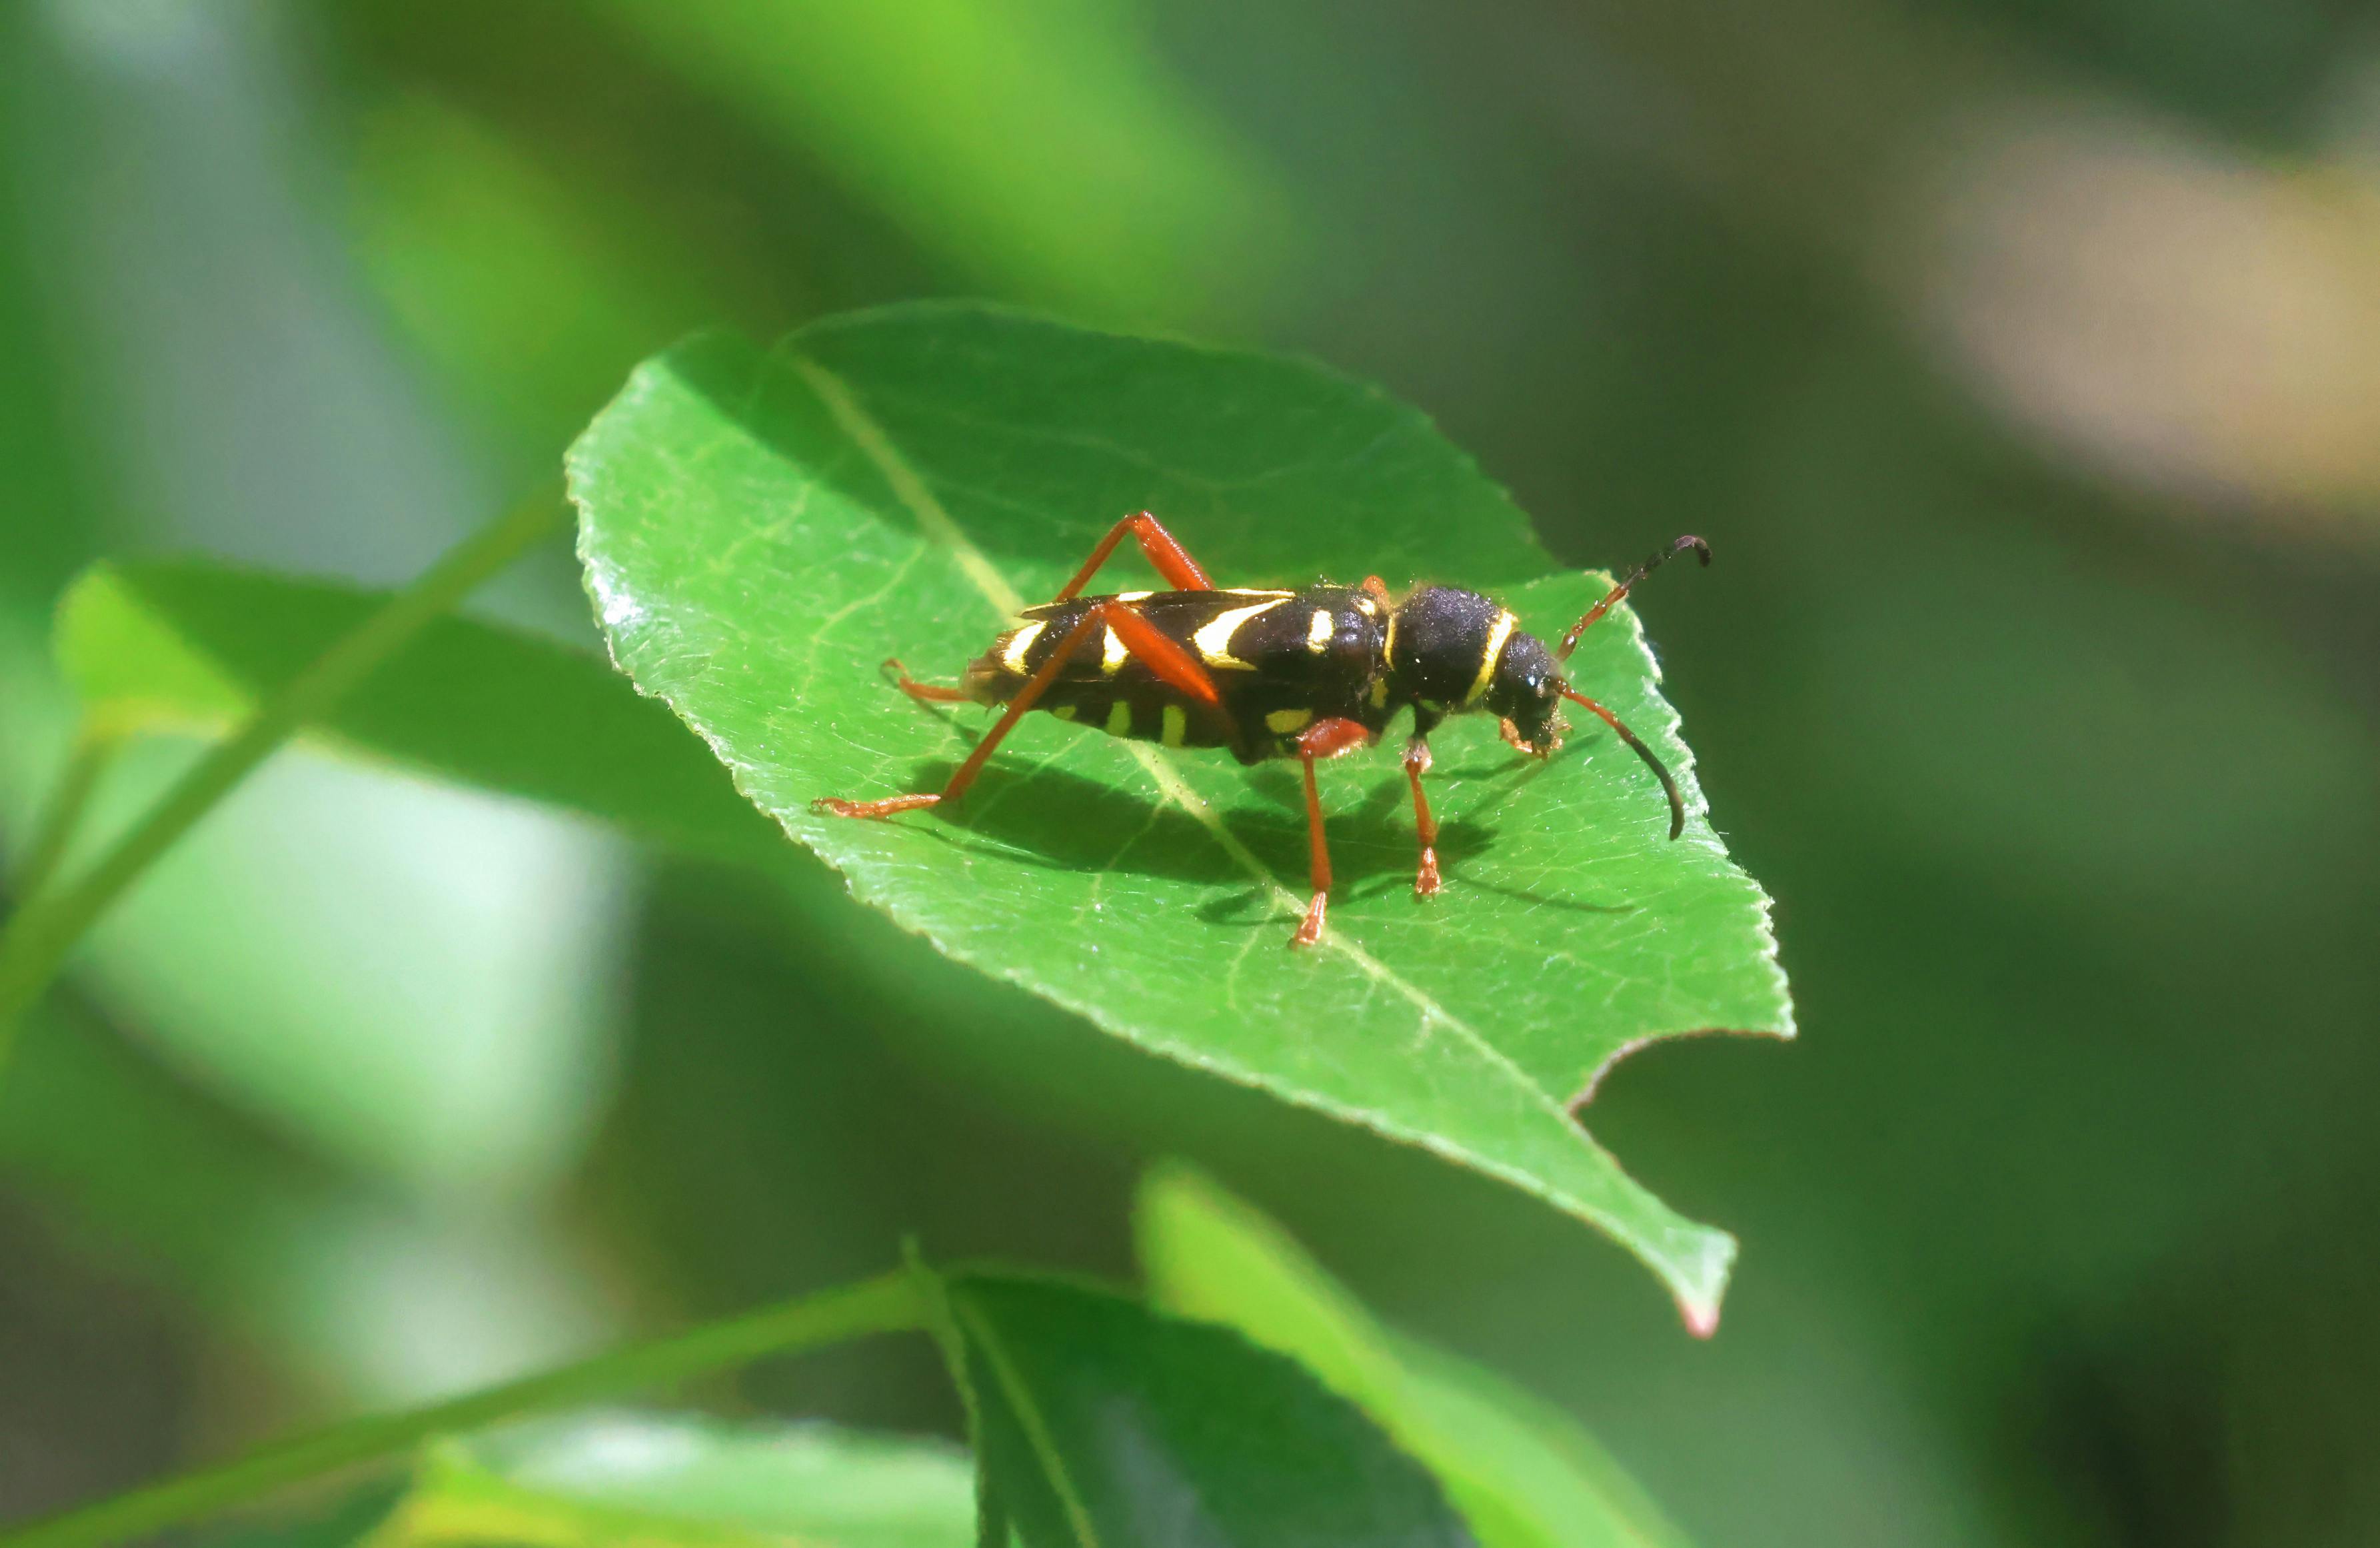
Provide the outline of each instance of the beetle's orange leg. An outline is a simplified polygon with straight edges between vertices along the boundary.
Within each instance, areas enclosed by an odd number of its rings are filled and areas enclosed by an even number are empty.
[[[1111,602],[1092,610],[1094,614],[1100,615],[1128,652],[1143,660],[1161,681],[1210,708],[1220,707],[1220,695],[1206,667],[1179,643],[1165,635],[1128,602]]]
[[[1010,703],[1003,713],[939,792],[918,792],[861,803],[827,796],[812,801],[812,810],[847,817],[878,818],[958,799],[972,783],[987,759],[1024,714],[1029,711],[1063,668],[1073,650],[1104,623],[1105,608],[1093,608],[1081,616]]]
[[[1209,707],[1220,709],[1220,695],[1205,668],[1182,647],[1159,631],[1129,603],[1106,601],[1088,608],[1055,646],[940,792],[912,793],[863,803],[824,796],[812,802],[813,810],[846,817],[880,818],[958,799],[972,784],[989,757],[1022,717],[1031,710],[1062,671],[1077,647],[1110,627],[1130,653],[1142,659],[1160,680]],[[929,694],[941,692],[919,683]]]
[[[1417,735],[1409,740],[1402,763],[1412,789],[1420,849],[1420,862],[1415,888],[1416,897],[1427,898],[1437,895],[1443,888],[1435,849],[1438,829],[1422,784],[1422,778],[1432,767],[1431,752],[1425,738]]]
[[[1144,511],[1119,521],[1094,549],[1087,562],[1052,600],[1064,602],[1076,595],[1106,561],[1127,532],[1133,536],[1149,562],[1173,588],[1183,590],[1211,590],[1214,587],[1203,570],[1153,514]]]
[[[1329,758],[1373,741],[1373,733],[1356,721],[1333,717],[1313,722],[1297,739],[1298,753],[1303,762],[1305,793],[1309,825],[1310,876],[1312,893],[1305,916],[1289,943],[1294,948],[1316,945],[1322,936],[1332,876],[1315,768],[1318,759]]]
[[[880,666],[880,670],[887,671],[894,675],[896,686],[912,698],[926,703],[965,702],[968,695],[956,688],[920,683],[912,678],[901,661],[889,657]]]

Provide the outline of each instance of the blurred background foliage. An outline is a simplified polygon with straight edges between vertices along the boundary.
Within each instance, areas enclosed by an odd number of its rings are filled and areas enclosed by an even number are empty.
[[[935,959],[813,875],[789,896],[511,803],[288,752],[165,864],[91,942],[0,1095],[0,1513],[49,1507],[296,1421],[492,1378],[603,1338],[883,1267],[897,1240],[1123,1273],[1131,1182],[1150,1158],[1186,1153],[1290,1225],[1389,1319],[1500,1367],[1583,1420],[1702,1543],[2331,1543],[2380,1538],[2380,22],[2347,0],[1972,0],[1924,10],[1860,0],[1257,4],[1257,0],[31,0],[0,9],[0,808],[16,844],[73,731],[44,635],[62,583],[100,553],[169,548],[392,583],[535,482],[636,359],[700,324],[770,335],[829,310],[925,294],[991,294],[1087,320],[1310,351],[1430,409],[1580,564],[1626,560],[1682,528],[1710,535],[1722,562],[1644,599],[1730,846],[1774,893],[1806,1033],[1791,1047],[1707,1038],[1641,1055],[1598,1094],[1596,1130],[1657,1191],[1744,1240],[1724,1329],[1701,1346],[1621,1253],[1492,1184],[1141,1057]],[[873,1348],[747,1376],[712,1397],[917,1427],[956,1423],[929,1352]],[[516,622],[592,641],[567,557],[557,547],[482,600]],[[107,792],[120,815],[190,755],[155,744]]]

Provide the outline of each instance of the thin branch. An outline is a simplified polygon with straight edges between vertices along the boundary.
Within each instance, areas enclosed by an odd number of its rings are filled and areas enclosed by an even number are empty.
[[[916,1277],[905,1269],[668,1337],[623,1347],[550,1372],[405,1412],[363,1417],[304,1436],[267,1445],[244,1457],[1,1531],[0,1548],[97,1548],[202,1519],[284,1487],[342,1469],[396,1457],[440,1434],[467,1432],[530,1413],[674,1384],[755,1361],[879,1333],[921,1330],[927,1318]]]
[[[120,733],[103,730],[87,719],[77,733],[67,762],[35,827],[33,837],[11,885],[20,910],[46,887],[69,848],[74,832],[92,793],[123,743]]]
[[[550,491],[541,491],[454,549],[301,671],[188,771],[108,853],[69,884],[27,901],[0,934],[0,1073],[4,1073],[24,1013],[38,999],[80,937],[145,870],[297,731],[322,718],[426,626],[556,526],[560,509]]]

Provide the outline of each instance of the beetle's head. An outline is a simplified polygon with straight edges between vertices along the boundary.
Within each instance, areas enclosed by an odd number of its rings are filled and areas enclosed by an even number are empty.
[[[1567,683],[1557,662],[1541,640],[1515,627],[1502,642],[1480,705],[1505,723],[1507,738],[1529,752],[1545,756],[1559,747],[1568,726],[1557,713]]]
[[[1572,626],[1554,651],[1518,627],[1515,616],[1484,595],[1450,587],[1420,587],[1399,605],[1392,616],[1386,652],[1389,691],[1415,703],[1417,729],[1426,732],[1438,716],[1482,708],[1499,716],[1505,739],[1523,751],[1544,758],[1557,749],[1567,729],[1557,711],[1563,699],[1578,704],[1605,722],[1652,769],[1663,790],[1670,812],[1670,837],[1674,840],[1682,832],[1685,812],[1682,793],[1661,760],[1609,707],[1570,687],[1561,667],[1583,635],[1649,572],[1673,554],[1693,550],[1704,564],[1710,562],[1708,545],[1696,536],[1681,537],[1640,564]]]

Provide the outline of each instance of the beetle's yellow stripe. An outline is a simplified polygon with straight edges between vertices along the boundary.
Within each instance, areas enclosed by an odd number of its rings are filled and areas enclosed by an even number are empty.
[[[1162,707],[1161,725],[1161,744],[1169,747],[1182,747],[1186,736],[1186,713],[1182,706],[1168,703]]]
[[[1232,635],[1245,623],[1257,615],[1282,605],[1290,599],[1287,593],[1277,598],[1223,612],[1194,634],[1193,642],[1206,664],[1218,669],[1256,670],[1254,664],[1232,655],[1229,648]]]
[[[1380,659],[1384,665],[1393,668],[1393,657],[1397,628],[1397,615],[1392,611],[1390,615],[1386,627]]]
[[[1326,610],[1316,610],[1312,614],[1307,634],[1306,647],[1311,654],[1321,655],[1327,651],[1335,629],[1333,615]]]
[[[1016,631],[1010,638],[1001,657],[1002,663],[1006,670],[1020,676],[1027,676],[1026,652],[1047,625],[1042,622],[1034,622]]]
[[[1129,652],[1112,626],[1105,629],[1101,669],[1103,673],[1111,676],[1120,671],[1128,658]]]
[[[1463,701],[1467,705],[1476,702],[1485,693],[1492,678],[1495,667],[1506,642],[1517,624],[1517,619],[1509,611],[1500,611],[1490,630],[1477,674]]]
[[[1119,737],[1128,736],[1132,728],[1133,711],[1131,701],[1119,697],[1111,705],[1106,720],[1104,728],[1108,734]]]
[[[1314,720],[1314,711],[1304,708],[1282,708],[1267,713],[1265,722],[1269,730],[1278,734],[1286,735],[1302,730]]]
[[[1053,707],[1050,712],[1056,719],[1068,721],[1075,720],[1078,712],[1078,706],[1072,704],[1062,704]]]

